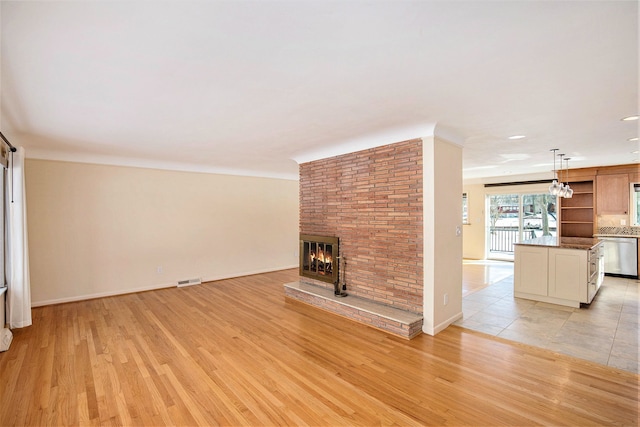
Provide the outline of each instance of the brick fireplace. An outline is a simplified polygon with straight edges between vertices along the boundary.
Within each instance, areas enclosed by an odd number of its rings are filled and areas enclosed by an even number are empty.
[[[353,297],[391,308],[421,316],[423,308],[423,215],[422,139],[416,139],[300,164],[300,233],[305,235],[336,236],[340,242],[340,254],[347,266],[340,279],[346,284],[349,295],[345,301]],[[301,281],[333,290],[333,285],[313,277],[301,276]]]

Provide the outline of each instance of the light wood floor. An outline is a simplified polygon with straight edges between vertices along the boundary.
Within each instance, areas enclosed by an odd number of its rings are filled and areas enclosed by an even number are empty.
[[[469,260],[465,259],[463,262],[463,271],[462,296],[464,297],[487,287],[513,275],[513,263],[501,261],[479,260]]]
[[[616,424],[637,425],[639,376],[531,347],[511,343],[453,326],[433,338],[424,334],[409,342],[300,303],[284,300],[282,284],[297,279],[297,269],[205,284],[38,308],[33,310],[34,326],[16,332],[10,351],[0,354],[0,425],[417,425],[607,425]]]

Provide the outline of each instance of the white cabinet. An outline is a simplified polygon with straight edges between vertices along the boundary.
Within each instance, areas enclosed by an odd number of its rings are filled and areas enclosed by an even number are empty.
[[[577,249],[517,244],[515,248],[514,283],[514,296],[522,298],[574,307],[580,307],[580,303],[590,303],[601,285],[603,277],[602,270],[602,244],[590,249]]]
[[[548,248],[548,296],[568,300],[582,302],[586,297],[586,290],[588,282],[588,276],[587,255],[588,251],[582,250],[555,248]],[[581,297],[585,293],[585,298]]]
[[[514,291],[528,294],[546,296],[548,292],[548,280],[547,276],[548,268],[548,259],[547,248],[535,246],[516,246],[514,262]]]

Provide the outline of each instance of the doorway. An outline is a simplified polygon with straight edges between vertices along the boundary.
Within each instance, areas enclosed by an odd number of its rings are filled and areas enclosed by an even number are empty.
[[[544,236],[556,236],[557,230],[556,197],[546,193],[535,193],[511,192],[505,193],[490,194],[486,196],[487,227],[486,238],[486,258],[498,260],[513,260],[514,252],[514,244],[522,241]]]

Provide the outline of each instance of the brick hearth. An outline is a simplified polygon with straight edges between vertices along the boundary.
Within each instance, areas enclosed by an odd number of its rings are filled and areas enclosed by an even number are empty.
[[[334,296],[333,290],[302,282],[285,283],[285,296],[300,301],[382,330],[407,339],[411,339],[422,332],[423,317],[421,315],[394,308],[368,300],[353,296],[343,298]]]

